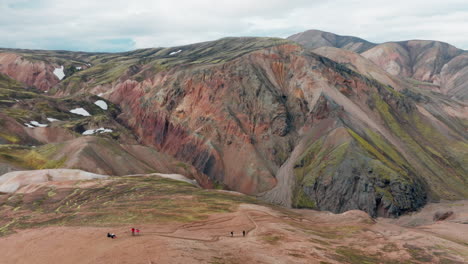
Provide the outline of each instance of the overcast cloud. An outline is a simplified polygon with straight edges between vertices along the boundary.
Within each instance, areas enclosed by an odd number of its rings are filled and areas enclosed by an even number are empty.
[[[52,0],[0,0],[0,47],[36,49],[56,49],[94,51],[120,51],[151,47],[167,47],[217,39],[228,36],[261,36],[284,37],[310,29],[318,29],[344,35],[354,35],[376,43],[380,42],[413,39],[428,39],[444,41],[464,49],[468,49],[468,0],[394,0],[390,1],[368,0],[363,1],[349,0],[202,0],[174,0],[170,1],[148,0],[123,1],[119,0],[84,0],[76,1]]]

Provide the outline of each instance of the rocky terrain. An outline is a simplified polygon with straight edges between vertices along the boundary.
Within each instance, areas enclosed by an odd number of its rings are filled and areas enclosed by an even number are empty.
[[[89,53],[58,51],[0,50],[0,143],[0,171],[5,172],[14,170],[68,168],[115,176],[158,172],[181,174],[198,181],[202,187],[227,189],[257,196],[265,201],[289,207],[318,209],[340,213],[355,209],[362,210],[373,216],[395,217],[418,209],[430,201],[466,199],[468,195],[467,182],[468,160],[466,82],[466,52],[443,43],[423,41],[375,44],[353,37],[344,37],[317,31],[311,31],[292,36],[289,40],[270,38],[230,38],[178,47],[145,49],[121,53]]]

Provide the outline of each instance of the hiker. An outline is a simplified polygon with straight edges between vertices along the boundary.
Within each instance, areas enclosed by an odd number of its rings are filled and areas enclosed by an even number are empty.
[[[243,229],[243,237],[245,237],[246,233],[245,229],[244,231]]]
[[[231,233],[231,237],[233,237],[234,232],[233,231],[229,232]]]
[[[136,229],[137,236],[138,235],[140,234],[140,230],[138,229]]]
[[[135,234],[135,228],[131,228],[132,236],[136,235]]]

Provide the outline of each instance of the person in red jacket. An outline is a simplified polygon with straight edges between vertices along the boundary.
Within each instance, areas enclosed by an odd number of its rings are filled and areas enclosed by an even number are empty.
[[[135,234],[135,228],[131,228],[132,236],[136,235]]]

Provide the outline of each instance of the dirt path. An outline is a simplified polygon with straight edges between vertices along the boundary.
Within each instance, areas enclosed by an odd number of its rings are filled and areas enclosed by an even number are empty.
[[[414,260],[409,252],[418,252],[417,258],[430,258],[433,263],[439,261],[432,252],[437,252],[438,256],[451,260],[453,264],[468,261],[468,247],[445,236],[456,233],[451,222],[408,228],[397,225],[390,220],[372,222],[365,213],[356,210],[337,215],[329,213],[306,210],[294,210],[289,213],[283,213],[263,206],[242,204],[236,212],[213,215],[205,220],[180,224],[171,223],[135,224],[141,231],[141,235],[131,236],[130,227],[52,227],[22,230],[15,234],[0,238],[0,248],[2,252],[1,263],[83,263],[87,264],[96,263],[162,264],[167,263],[276,263],[280,264],[299,263],[319,263],[323,261],[330,263],[343,263],[350,254],[373,256],[377,254],[382,258]],[[117,239],[106,238],[107,231],[117,234]],[[241,236],[243,229],[247,232],[246,237]],[[365,257],[362,258],[369,263],[374,263]],[[234,237],[229,236],[231,231],[235,233]],[[361,257],[352,255],[353,259]]]
[[[258,225],[254,219],[250,216],[249,212],[253,212],[262,213],[272,217],[277,217],[260,210],[242,210],[238,212],[233,216],[228,216],[216,218],[211,219],[203,221],[198,221],[193,223],[185,224],[179,226],[170,231],[164,232],[149,231],[145,231],[145,236],[149,235],[186,240],[206,242],[216,242],[223,238],[227,238],[229,239],[234,238],[229,235],[230,230],[224,235],[212,235],[211,238],[206,239],[189,237],[187,236],[178,236],[173,234],[178,233],[184,233],[184,231],[199,231],[220,230],[213,227],[213,226],[221,224],[224,226],[220,228],[222,231],[226,230],[226,223],[230,228],[229,222],[233,221],[235,217],[244,216],[248,219],[253,227],[241,229],[246,232],[246,236],[255,236],[255,230],[258,229]],[[247,223],[243,223],[246,227],[249,224],[245,225]]]

